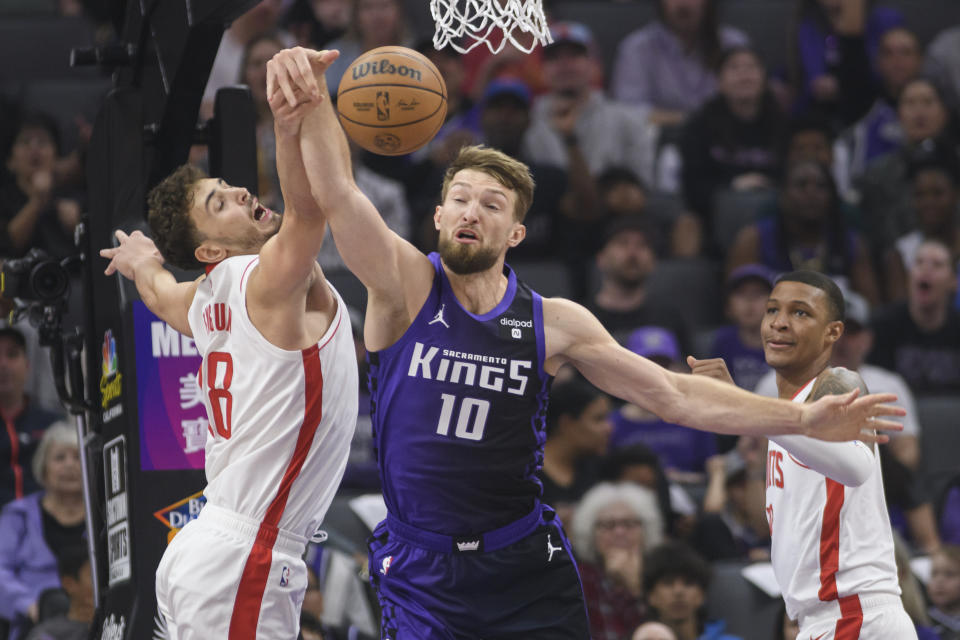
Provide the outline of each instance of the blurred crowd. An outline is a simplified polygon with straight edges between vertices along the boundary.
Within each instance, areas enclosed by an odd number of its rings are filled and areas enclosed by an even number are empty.
[[[217,88],[248,84],[257,114],[259,198],[282,211],[265,81],[267,60],[284,47],[299,45],[342,52],[326,79],[334,95],[341,73],[362,52],[383,45],[407,45],[425,54],[443,73],[448,91],[447,121],[428,146],[408,156],[384,157],[354,149],[356,181],[393,229],[427,252],[436,246],[432,217],[445,167],[463,144],[484,143],[528,163],[537,185],[524,242],[506,256],[521,278],[548,295],[565,295],[587,306],[625,347],[679,372],[701,358],[723,357],[739,386],[772,396],[777,392],[759,337],[776,274],[805,267],[834,277],[847,296],[847,330],[835,349],[833,364],[859,371],[871,391],[894,391],[909,411],[904,430],[880,448],[887,501],[898,539],[905,604],[924,639],[960,640],[960,467],[931,470],[930,453],[956,446],[960,408],[960,126],[960,27],[950,27],[923,42],[903,12],[881,0],[775,0],[795,7],[783,31],[786,65],[765,60],[742,25],[720,23],[718,0],[637,0],[618,4],[656,5],[619,43],[597,42],[597,25],[551,18],[552,44],[525,55],[508,45],[496,56],[482,46],[465,55],[433,48],[429,32],[416,31],[403,0],[264,0],[234,22],[222,37],[199,117],[210,118]],[[722,621],[706,617],[712,566],[766,560],[770,541],[764,506],[766,444],[760,439],[719,437],[669,424],[636,405],[619,405],[576,376],[563,371],[552,388],[542,471],[543,500],[557,509],[575,544],[595,640],[731,639]],[[66,425],[34,327],[24,320],[0,327],[0,504],[0,618],[9,622],[11,639],[82,638],[92,616],[76,436]],[[92,114],[54,108],[27,80],[0,73],[0,260],[21,257],[34,247],[60,258],[74,254],[73,232],[85,213],[84,168]],[[0,16],[29,23],[38,14],[84,24],[101,44],[117,37],[98,3],[75,0],[0,0]],[[367,415],[361,415],[342,495],[378,490]],[[322,587],[337,563],[318,552],[302,636],[340,638],[325,614]],[[797,628],[782,613],[775,626],[752,637],[794,640]],[[318,257],[327,273],[345,272],[333,242]],[[908,562],[921,554],[933,560],[930,573],[917,583]],[[563,3],[547,1],[547,15],[562,15]]]

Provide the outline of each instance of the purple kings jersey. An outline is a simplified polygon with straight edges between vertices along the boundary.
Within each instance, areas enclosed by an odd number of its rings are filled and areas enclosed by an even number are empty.
[[[509,267],[505,267],[508,284],[504,297],[496,307],[480,317],[465,310],[453,294],[437,253],[429,254],[435,273],[432,291],[410,327],[396,343],[383,350],[369,354],[373,430],[385,501],[391,515],[404,523],[430,531],[450,535],[480,533],[498,528],[530,513],[539,498],[540,486],[535,474],[542,464],[547,398],[551,378],[543,371],[544,339],[541,297],[520,281]]]

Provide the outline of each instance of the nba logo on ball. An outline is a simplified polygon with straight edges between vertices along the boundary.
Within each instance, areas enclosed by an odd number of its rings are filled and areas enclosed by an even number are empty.
[[[447,102],[445,82],[436,66],[420,53],[404,47],[386,46],[371,50],[358,57],[343,74],[337,93],[337,108],[341,125],[351,140],[364,149],[382,155],[400,155],[410,153],[426,145],[434,136],[445,121]]]
[[[376,97],[377,119],[379,121],[384,121],[389,120],[390,115],[389,92],[385,91],[378,91]]]

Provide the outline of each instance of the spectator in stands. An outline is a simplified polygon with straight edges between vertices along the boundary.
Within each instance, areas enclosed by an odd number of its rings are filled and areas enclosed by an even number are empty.
[[[955,394],[960,392],[960,313],[950,305],[958,285],[956,259],[941,239],[927,239],[921,243],[909,272],[907,302],[894,304],[879,314],[872,323],[876,338],[873,349],[868,358],[871,363],[900,372],[915,394]]]
[[[555,509],[563,522],[570,522],[576,503],[599,479],[601,458],[607,451],[612,429],[609,418],[610,402],[607,396],[578,375],[569,380],[556,382],[551,389],[546,421],[547,440],[544,446],[543,465],[537,475],[543,487],[542,501]]]
[[[726,363],[736,385],[748,390],[753,390],[760,378],[770,370],[765,361],[760,334],[760,329],[766,310],[767,299],[773,287],[773,273],[762,264],[744,264],[734,269],[727,278],[725,313],[732,324],[716,330],[710,352],[710,358],[722,358]]]
[[[907,82],[901,92],[898,103],[898,115],[903,134],[903,142],[899,149],[877,158],[855,183],[861,197],[860,206],[869,223],[865,226],[874,254],[880,256],[893,245],[896,239],[916,228],[912,196],[908,181],[908,166],[918,157],[941,153],[956,153],[956,136],[942,92],[929,78],[919,77]]]
[[[677,640],[676,634],[667,626],[658,622],[647,622],[640,625],[635,631],[630,640]]]
[[[868,249],[859,236],[848,228],[842,216],[839,195],[831,174],[826,166],[812,161],[801,161],[788,167],[778,199],[778,215],[764,219],[739,231],[728,257],[728,270],[749,263],[759,263],[776,272],[784,272],[799,269],[809,269],[845,279],[853,289],[875,304],[879,301],[879,290]]]
[[[85,545],[63,548],[57,559],[57,570],[61,585],[69,599],[69,608],[64,614],[43,620],[30,631],[25,640],[87,640],[96,607],[93,597],[93,588],[90,559]]]
[[[960,640],[960,547],[953,545],[946,545],[932,555],[932,569],[927,591],[932,606],[928,612],[935,630],[939,635],[940,640]]]
[[[907,265],[913,264],[917,249],[925,238],[939,238],[945,242],[954,255],[960,255],[960,225],[957,214],[960,203],[960,169],[956,155],[952,151],[934,156],[921,158],[911,164],[908,171],[910,178],[918,227],[898,238],[894,246],[886,255],[886,275],[888,300],[898,302],[906,298]]]
[[[610,167],[597,177],[596,188],[601,214],[600,224],[594,223],[587,225],[580,237],[591,237],[590,246],[596,247],[599,243],[605,226],[619,216],[643,216],[649,219],[659,243],[654,249],[658,255],[677,257],[696,257],[701,253],[702,239],[701,224],[696,216],[684,210],[682,202],[669,198],[651,198],[647,185],[630,169],[623,167]]]
[[[26,354],[26,339],[20,331],[11,327],[0,327],[0,412],[6,427],[0,435],[0,506],[35,492],[39,487],[40,478],[35,478],[28,462],[34,454],[47,428],[63,416],[34,405],[24,391],[31,366]]]
[[[705,461],[716,453],[716,434],[693,430],[666,422],[641,407],[628,403],[612,414],[614,429],[611,443],[615,448],[641,442],[656,452],[669,478],[678,482],[699,482],[704,480]],[[650,326],[637,329],[627,339],[626,348],[667,368],[680,370],[680,349],[675,335],[663,327]]]
[[[866,114],[844,133],[843,140],[849,149],[850,161],[850,173],[855,176],[862,174],[871,161],[898,148],[902,144],[903,133],[897,114],[896,102],[905,84],[919,74],[923,63],[923,52],[917,36],[906,27],[893,27],[880,37],[876,60],[876,69],[879,76],[880,93]]]
[[[61,586],[57,571],[57,554],[69,548],[84,545],[84,510],[82,480],[76,430],[63,422],[49,426],[33,458],[33,470],[44,489],[6,505],[0,513],[0,618],[11,620],[12,637],[18,638],[20,632],[38,621],[38,597],[45,589]]]
[[[364,52],[378,47],[392,45],[411,47],[414,43],[414,38],[406,22],[403,4],[400,0],[354,0],[350,26],[345,36],[328,43],[327,48],[340,50],[340,56],[328,67],[326,75],[328,88],[332,95],[336,94],[340,79],[351,63]]]
[[[721,191],[743,192],[770,189],[780,172],[778,153],[787,122],[773,95],[766,86],[766,70],[758,54],[747,46],[727,49],[721,56],[718,69],[718,94],[693,113],[684,127],[681,141],[683,190],[687,205],[699,215],[708,231],[713,228],[714,196]]]
[[[764,438],[742,436],[736,448],[723,455],[712,456],[706,463],[708,482],[703,501],[703,513],[697,524],[693,539],[694,546],[709,561],[729,559],[761,561],[770,559],[770,532],[764,509],[766,442]]]
[[[724,49],[748,44],[748,37],[738,29],[717,23],[717,0],[658,0],[658,19],[625,37],[618,48],[610,90],[615,99],[644,109],[650,122],[657,125],[677,126],[716,91],[715,69]]]
[[[60,152],[60,135],[55,121],[48,115],[36,112],[25,114],[20,120],[11,146],[5,153],[5,164],[10,174],[9,179],[0,184],[0,257],[20,257],[33,247],[42,249],[57,258],[75,254],[73,235],[80,218],[81,209],[79,202],[62,191],[57,183],[55,166]]]
[[[795,94],[794,110],[798,113],[816,111],[828,116],[835,125],[844,126],[852,124],[868,110],[876,94],[876,84],[871,63],[878,48],[880,36],[888,30],[903,23],[903,17],[897,10],[883,7],[872,7],[872,0],[797,0],[797,16],[794,37],[790,40],[791,80]]]
[[[532,117],[534,123],[544,123],[548,126],[530,133],[528,142],[530,158],[540,162],[558,164],[571,175],[582,171],[595,177],[611,166],[628,167],[648,184],[653,180],[654,136],[637,109],[612,101],[591,84],[598,61],[596,45],[588,28],[581,23],[557,22],[550,27],[554,42],[543,48],[543,68],[549,91],[535,102]]]
[[[624,216],[612,220],[606,228],[603,242],[596,256],[596,264],[600,279],[599,289],[587,305],[610,333],[622,343],[633,329],[646,325],[653,325],[665,327],[677,335],[682,345],[686,343],[687,330],[683,319],[675,309],[659,305],[651,306],[647,299],[647,280],[656,268],[657,258],[653,249],[656,244],[656,238],[649,221],[638,216]]]
[[[626,446],[612,449],[604,461],[601,470],[603,480],[616,483],[627,482],[649,489],[655,493],[666,536],[679,537],[675,527],[676,516],[672,504],[673,488],[670,484],[655,452],[643,443],[636,443]],[[695,510],[696,506],[683,494]]]
[[[653,491],[628,483],[617,484],[600,483],[586,493],[576,511],[571,530],[591,626],[591,635],[594,640],[617,640],[627,637],[645,618],[642,583],[644,553],[659,544],[662,538],[663,527]]]
[[[294,38],[288,33],[278,30],[280,20],[284,6],[284,0],[262,0],[233,21],[224,33],[210,72],[202,100],[200,115],[203,120],[212,117],[216,92],[221,88],[235,83],[242,73],[243,51],[252,40],[264,34],[276,33],[286,48],[294,45]]]
[[[726,624],[723,620],[707,621],[705,617],[705,602],[710,580],[710,567],[697,553],[682,543],[665,543],[649,552],[644,560],[643,585],[650,616],[670,627],[680,640],[741,640],[736,636],[724,633]]]
[[[0,328],[12,327],[23,335],[28,366],[27,378],[24,387],[24,393],[29,397],[31,405],[61,415],[64,409],[55,386],[49,349],[39,345],[39,334],[36,328],[31,325],[28,314],[24,314],[12,323],[0,321]],[[14,301],[0,295],[0,318],[10,319],[15,307]]]
[[[249,87],[253,101],[256,117],[258,197],[267,206],[275,210],[282,211],[283,205],[279,179],[276,166],[276,149],[273,116],[268,102],[266,80],[267,73],[266,66],[270,59],[285,47],[283,42],[277,35],[269,33],[254,37],[244,48],[239,82]]]
[[[282,21],[282,25],[294,38],[297,45],[315,49],[324,49],[328,43],[344,35],[350,23],[352,0],[295,0]]]
[[[842,207],[845,219],[858,228],[862,228],[859,218],[859,212],[848,203],[855,202],[859,197],[853,190],[849,169],[850,165],[848,146],[837,140],[832,127],[825,118],[816,116],[805,116],[792,119],[788,127],[783,152],[784,166],[791,166],[802,160],[817,162],[829,168],[843,200]]]
[[[770,635],[771,640],[798,640],[799,628],[798,622],[789,618],[786,613],[786,608],[784,604],[781,604],[774,627],[773,633]]]

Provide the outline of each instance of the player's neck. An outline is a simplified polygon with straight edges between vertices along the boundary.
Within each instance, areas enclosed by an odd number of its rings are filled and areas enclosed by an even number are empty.
[[[465,310],[476,315],[482,315],[494,309],[502,300],[508,285],[508,280],[503,273],[503,260],[498,260],[496,264],[489,269],[479,272],[465,275],[457,274],[444,265],[444,269],[452,290],[457,299]]]
[[[791,399],[808,383],[822,373],[829,363],[829,352],[825,352],[812,362],[804,366],[790,367],[781,368],[776,370],[776,379],[779,398],[784,399]]]

